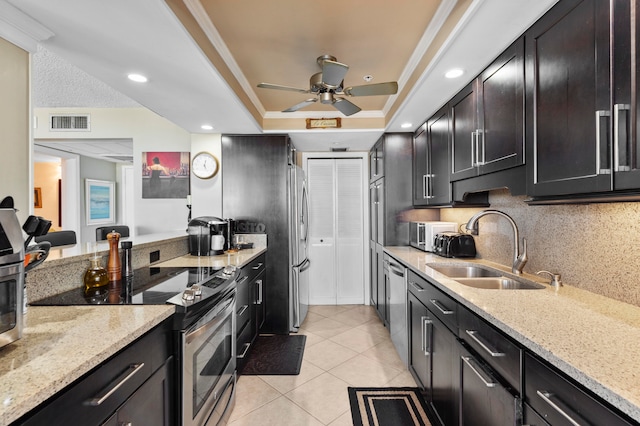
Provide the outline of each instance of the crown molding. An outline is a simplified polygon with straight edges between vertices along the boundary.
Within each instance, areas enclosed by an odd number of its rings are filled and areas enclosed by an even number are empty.
[[[10,4],[5,0],[0,0],[0,37],[31,53],[35,53],[39,43],[53,37],[54,33],[44,26],[17,8]]]

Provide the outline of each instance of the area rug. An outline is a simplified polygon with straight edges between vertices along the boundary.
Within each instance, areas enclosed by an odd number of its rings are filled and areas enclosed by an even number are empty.
[[[254,345],[248,356],[248,359],[240,375],[298,375],[300,371],[306,339],[305,335],[266,335],[264,336],[258,336]]]
[[[352,416],[354,426],[403,426],[407,425],[426,426],[431,426],[427,416],[427,409],[423,398],[418,388],[355,388],[349,387],[348,390]]]

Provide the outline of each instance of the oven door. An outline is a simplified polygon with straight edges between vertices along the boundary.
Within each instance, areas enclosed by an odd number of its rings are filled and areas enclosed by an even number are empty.
[[[236,366],[236,349],[235,336],[236,332],[235,315],[236,290],[234,288],[225,298],[209,311],[195,324],[182,333],[183,364],[182,369],[182,411],[183,425],[204,425],[218,403],[226,403],[220,399],[225,399],[228,392],[224,392],[228,385],[233,379]]]

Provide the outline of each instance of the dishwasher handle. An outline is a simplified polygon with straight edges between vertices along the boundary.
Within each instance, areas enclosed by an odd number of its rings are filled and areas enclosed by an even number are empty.
[[[392,273],[403,278],[405,277],[405,269],[403,268],[398,264],[391,262],[389,262],[389,268]]]

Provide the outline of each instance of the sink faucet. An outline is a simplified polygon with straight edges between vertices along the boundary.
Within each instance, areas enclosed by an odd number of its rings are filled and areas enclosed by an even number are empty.
[[[498,210],[483,210],[471,217],[465,227],[468,232],[474,235],[478,235],[478,220],[485,215],[494,214],[503,217],[509,221],[513,229],[514,239],[514,258],[512,268],[512,273],[520,275],[527,261],[528,261],[526,239],[523,237],[522,250],[520,250],[520,244],[518,227],[512,218],[505,213]]]

